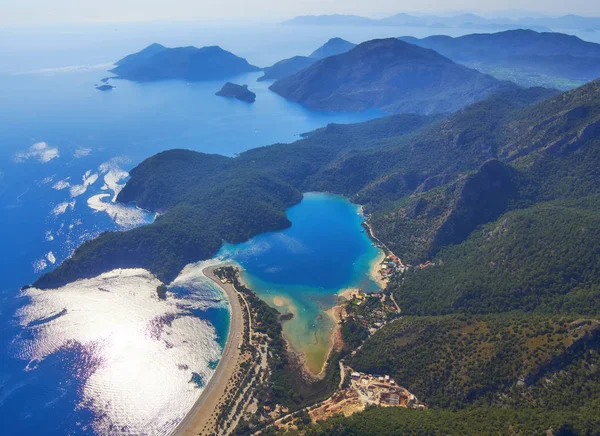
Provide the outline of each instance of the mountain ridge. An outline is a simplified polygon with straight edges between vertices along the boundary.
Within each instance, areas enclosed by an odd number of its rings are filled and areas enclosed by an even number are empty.
[[[270,89],[286,98],[305,105],[311,109],[337,111],[361,111],[376,108],[392,113],[412,112],[425,114],[430,113],[452,112],[483,98],[492,92],[517,86],[506,82],[502,82],[458,64],[432,50],[421,48],[392,38],[364,42],[346,53],[326,58],[295,74],[275,82]]]

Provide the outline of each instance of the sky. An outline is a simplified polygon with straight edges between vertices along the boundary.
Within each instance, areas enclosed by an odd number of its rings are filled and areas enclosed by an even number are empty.
[[[516,0],[462,0],[458,3],[454,0],[258,0],[0,0],[0,26],[26,26],[30,25],[93,22],[128,22],[190,20],[226,20],[273,21],[291,18],[296,15],[341,13],[374,16],[390,15],[401,12],[446,13],[458,10],[491,14],[499,9],[516,9],[551,15],[559,15],[568,13],[592,16],[600,16],[600,1],[596,0]]]

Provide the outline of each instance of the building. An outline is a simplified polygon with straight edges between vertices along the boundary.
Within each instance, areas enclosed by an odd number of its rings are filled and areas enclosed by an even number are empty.
[[[355,380],[361,379],[360,378],[360,373],[356,372],[354,372],[351,374],[351,378]]]

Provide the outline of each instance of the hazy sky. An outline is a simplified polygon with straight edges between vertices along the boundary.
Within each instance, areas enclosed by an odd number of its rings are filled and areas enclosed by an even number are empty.
[[[0,0],[0,26],[13,25],[57,24],[67,22],[120,22],[188,19],[277,20],[303,14],[325,14],[334,13],[355,14],[371,16],[415,11],[440,13],[456,10],[490,13],[502,9],[517,9],[552,15],[571,13],[576,14],[600,16],[600,1],[596,0],[504,0],[463,0],[459,2],[451,0],[197,0]]]

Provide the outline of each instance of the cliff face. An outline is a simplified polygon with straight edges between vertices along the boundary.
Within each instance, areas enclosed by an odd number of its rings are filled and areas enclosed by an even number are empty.
[[[497,160],[492,160],[487,162],[473,175],[467,178],[459,192],[458,197],[450,213],[437,231],[431,244],[430,253],[434,253],[441,247],[462,242],[476,227],[494,220],[506,211],[509,200],[518,193],[512,180],[509,167]]]

